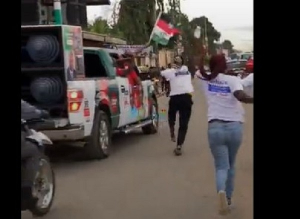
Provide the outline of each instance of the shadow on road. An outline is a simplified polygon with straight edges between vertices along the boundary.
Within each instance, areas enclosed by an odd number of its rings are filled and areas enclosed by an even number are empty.
[[[50,160],[56,168],[63,164],[79,162],[85,163],[91,161],[86,159],[83,146],[79,145],[73,144],[67,144],[53,145],[53,147],[47,148],[46,153]],[[140,131],[136,131],[138,132],[133,132],[129,134],[125,134],[119,133],[113,135],[112,141],[111,156],[113,156],[118,153],[119,153],[123,150],[130,150],[130,148],[137,144],[141,141],[145,141],[149,136],[144,134]]]

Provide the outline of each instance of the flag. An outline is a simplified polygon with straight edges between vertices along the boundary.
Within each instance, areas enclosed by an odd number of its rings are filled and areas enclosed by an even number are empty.
[[[175,35],[180,33],[179,29],[178,29],[172,25],[164,15],[160,14],[154,26],[150,39],[162,45],[167,45],[169,41],[169,39]]]

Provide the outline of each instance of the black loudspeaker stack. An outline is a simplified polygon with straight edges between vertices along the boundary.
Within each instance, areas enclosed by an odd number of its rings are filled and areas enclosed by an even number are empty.
[[[53,11],[53,0],[21,0],[21,25],[33,25],[50,24],[54,23],[52,11]],[[79,26],[86,27],[87,25],[87,17],[86,4],[86,0],[62,0],[62,10],[63,24]]]

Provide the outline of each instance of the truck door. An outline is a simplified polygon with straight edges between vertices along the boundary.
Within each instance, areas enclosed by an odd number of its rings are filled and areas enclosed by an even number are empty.
[[[145,80],[147,81],[142,81],[143,89],[143,111],[144,109],[143,118],[145,119],[149,117],[149,97],[150,87],[152,84],[150,80]]]
[[[121,127],[131,123],[133,119],[131,113],[130,94],[130,88],[128,80],[128,78],[123,76],[116,76],[117,84],[118,82],[119,92],[119,101],[120,107],[119,126],[117,127]]]

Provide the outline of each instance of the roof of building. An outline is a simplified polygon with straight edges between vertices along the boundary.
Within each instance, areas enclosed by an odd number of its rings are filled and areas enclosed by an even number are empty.
[[[86,5],[90,6],[93,5],[110,5],[111,3],[111,1],[109,0],[86,0]]]

